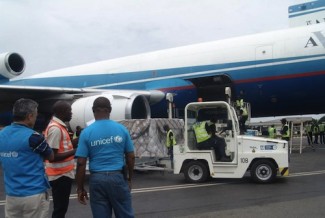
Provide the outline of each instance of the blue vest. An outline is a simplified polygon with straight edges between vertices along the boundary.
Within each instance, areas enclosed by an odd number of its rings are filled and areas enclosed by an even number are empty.
[[[8,196],[24,197],[42,193],[50,188],[44,168],[43,160],[41,155],[33,152],[29,145],[29,137],[32,135],[34,131],[26,126],[14,123],[0,131],[0,161],[1,161],[4,173],[5,191]]]

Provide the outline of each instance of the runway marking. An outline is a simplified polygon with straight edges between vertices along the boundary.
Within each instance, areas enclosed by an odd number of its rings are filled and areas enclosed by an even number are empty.
[[[303,172],[299,173],[295,173],[289,174],[288,178],[289,177],[294,177],[303,176],[314,175],[325,174],[325,170],[321,170],[319,171]]]
[[[223,185],[232,183],[234,182],[231,182],[227,183],[217,183],[197,184],[190,184],[178,185],[164,186],[152,187],[146,188],[132,189],[131,193],[134,194],[139,193],[154,192],[161,191],[176,190],[180,189],[197,188],[203,187],[214,186]],[[298,173],[293,173],[286,177],[294,177],[309,176],[314,175],[325,174],[325,170],[319,170],[321,171],[302,172]],[[71,194],[70,197],[70,199],[77,199],[77,194]],[[0,200],[0,206],[4,206],[5,204],[5,200]],[[53,200],[51,196],[50,199],[51,202]]]
[[[206,184],[193,184],[177,185],[167,186],[153,187],[147,188],[133,189],[131,192],[132,194],[137,193],[154,192],[159,191],[163,191],[179,189],[196,188],[212,186],[228,184],[230,183],[208,183]]]

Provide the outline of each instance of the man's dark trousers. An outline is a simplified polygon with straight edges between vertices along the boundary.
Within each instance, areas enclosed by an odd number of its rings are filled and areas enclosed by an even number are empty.
[[[53,209],[52,218],[64,218],[68,208],[69,203],[69,199],[71,191],[72,183],[73,180],[71,178],[64,176],[63,176],[55,180],[51,181],[50,180],[50,184],[52,189],[53,205],[54,205]]]

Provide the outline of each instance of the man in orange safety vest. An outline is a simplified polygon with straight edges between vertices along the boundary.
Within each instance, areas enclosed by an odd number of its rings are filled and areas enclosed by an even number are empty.
[[[73,144],[70,138],[69,132],[65,123],[70,121],[72,117],[71,105],[65,101],[57,101],[53,106],[53,116],[45,131],[45,136],[48,143],[52,149],[54,153],[54,160],[50,162],[46,160],[46,172],[48,176],[52,190],[53,204],[53,209],[52,218],[65,217],[68,207],[69,203],[69,197],[71,192],[72,182],[75,177],[74,168],[74,156],[76,149],[78,139],[75,139]]]

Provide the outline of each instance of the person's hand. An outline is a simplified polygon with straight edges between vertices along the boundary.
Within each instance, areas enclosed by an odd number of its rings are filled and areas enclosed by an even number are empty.
[[[79,138],[75,138],[71,140],[73,147],[73,148],[77,148],[78,146],[78,144]]]
[[[86,205],[87,204],[86,200],[88,200],[88,195],[86,190],[77,190],[78,199],[79,203],[84,204],[82,205]]]

